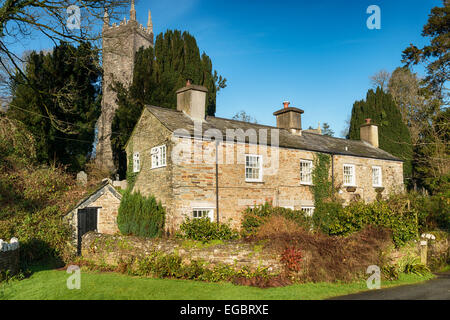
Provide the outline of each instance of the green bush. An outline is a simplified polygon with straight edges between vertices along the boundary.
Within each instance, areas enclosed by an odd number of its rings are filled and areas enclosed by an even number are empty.
[[[393,197],[392,199],[385,201],[378,201],[368,204],[361,202],[353,202],[348,206],[339,210],[334,206],[333,217],[329,217],[328,224],[321,230],[328,230],[328,235],[347,235],[361,229],[365,226],[370,225],[378,226],[387,228],[392,231],[393,240],[396,246],[401,246],[408,241],[417,237],[418,233],[416,214],[415,210],[408,210],[402,199]]]
[[[440,192],[431,196],[421,194],[414,192],[410,192],[408,195],[412,208],[418,212],[418,220],[420,233],[439,229],[445,231],[450,232],[450,189],[444,192]]]
[[[304,211],[300,210],[292,210],[287,208],[279,207],[273,207],[270,203],[266,202],[265,204],[253,207],[249,207],[243,212],[242,225],[242,232],[243,236],[252,236],[256,235],[258,228],[266,222],[268,218],[274,215],[278,215],[283,217],[296,223],[300,226],[308,230],[312,227],[312,221],[311,217],[308,217]]]
[[[227,224],[218,224],[211,221],[207,218],[195,219],[191,219],[187,218],[180,226],[180,230],[176,236],[180,238],[196,240],[206,242],[214,240],[230,240],[237,239],[240,235],[235,231]]]
[[[122,198],[120,205],[117,219],[118,227],[121,233],[125,235],[131,235],[145,237],[157,237],[162,235],[164,230],[165,215],[165,211],[160,202],[157,202],[153,196],[147,197],[142,196],[140,193],[131,193],[128,189]]]

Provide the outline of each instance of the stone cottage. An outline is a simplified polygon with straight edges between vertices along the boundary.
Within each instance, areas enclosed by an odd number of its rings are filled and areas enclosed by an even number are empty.
[[[114,234],[118,232],[117,219],[118,211],[122,197],[120,193],[115,188],[111,180],[105,179],[99,187],[94,191],[81,200],[65,215],[64,220],[68,223],[72,230],[72,241],[77,250],[80,254],[82,236],[89,231],[94,231],[105,234]]]
[[[314,154],[323,153],[331,155],[331,169],[330,176],[334,184],[339,187],[339,194],[347,202],[353,199],[362,199],[368,203],[378,197],[403,191],[403,161],[378,148],[378,127],[368,119],[361,127],[361,141],[334,138],[302,129],[302,109],[291,107],[286,101],[283,108],[274,113],[278,126],[274,127],[209,116],[205,116],[206,88],[189,83],[177,92],[177,110],[146,106],[126,146],[129,169],[136,174],[134,190],[146,195],[153,195],[162,202],[167,214],[166,227],[168,232],[175,231],[186,217],[194,218],[207,217],[214,221],[229,222],[235,227],[239,227],[242,212],[246,207],[270,201],[275,205],[305,211],[309,214],[314,213],[314,203],[311,189]]]

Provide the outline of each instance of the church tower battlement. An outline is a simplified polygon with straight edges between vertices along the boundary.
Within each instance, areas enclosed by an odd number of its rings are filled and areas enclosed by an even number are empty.
[[[135,0],[132,0],[129,21],[125,18],[119,23],[110,24],[109,13],[105,11],[102,33],[103,57],[103,85],[102,110],[101,115],[97,123],[98,133],[98,143],[96,149],[96,164],[107,169],[112,173],[116,171],[114,165],[111,143],[111,125],[116,111],[118,107],[116,100],[117,97],[115,92],[111,87],[116,81],[121,83],[127,88],[131,85],[133,77],[134,63],[136,52],[142,47],[146,48],[150,47],[154,47],[154,39],[153,26],[151,14],[149,10],[148,22],[146,28],[136,20]]]

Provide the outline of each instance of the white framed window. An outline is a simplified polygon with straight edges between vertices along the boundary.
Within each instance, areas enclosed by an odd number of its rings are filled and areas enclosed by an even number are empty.
[[[302,205],[301,210],[305,212],[307,216],[311,217],[313,216],[315,207],[313,206],[303,206]]]
[[[310,160],[301,160],[300,163],[300,180],[302,184],[306,184],[311,185],[312,183],[312,172],[313,162]]]
[[[167,146],[163,145],[161,146],[155,147],[151,149],[151,159],[152,169],[156,168],[165,167],[166,165],[166,147]]]
[[[245,180],[249,182],[261,182],[263,177],[263,174],[262,169],[263,171],[262,162],[262,156],[260,155],[246,155],[245,170]]]
[[[373,166],[372,169],[372,177],[373,187],[381,187],[382,185],[382,171],[380,166]]]
[[[210,221],[214,221],[214,208],[193,208],[192,211],[192,218],[195,219],[199,219],[204,218],[206,217],[210,219]]]
[[[344,186],[356,186],[355,171],[355,166],[350,164],[344,164],[343,169],[343,182]]]
[[[135,152],[133,155],[133,172],[136,173],[140,171],[140,156],[139,152]]]

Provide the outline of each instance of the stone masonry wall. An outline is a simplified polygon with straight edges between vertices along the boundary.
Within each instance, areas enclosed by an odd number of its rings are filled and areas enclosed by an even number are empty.
[[[15,238],[10,239],[10,243],[4,242],[0,238],[0,272],[4,272],[9,271],[12,275],[19,273],[19,241]]]
[[[249,206],[270,201],[277,206],[288,207],[299,210],[303,207],[314,206],[314,200],[310,185],[302,184],[300,180],[300,160],[314,160],[314,152],[282,148],[273,148],[269,146],[239,145],[231,143],[223,143],[219,148],[219,153],[223,158],[218,170],[219,200],[219,211],[221,222],[230,222],[237,229],[240,225],[242,211]],[[202,208],[216,208],[216,185],[214,156],[199,163],[184,161],[178,164],[173,164],[173,216],[171,228],[176,229],[186,216],[191,216],[193,207]],[[375,159],[341,156],[334,156],[334,168],[335,186],[342,184],[344,164],[354,164],[356,173],[356,191],[341,187],[340,196],[347,202],[358,196],[366,202],[375,201],[377,194],[376,189],[372,185],[372,166],[381,166],[382,172],[383,190],[380,194],[384,197],[403,190],[403,178],[402,163]],[[245,154],[258,154],[263,155],[263,180],[259,182],[246,182],[245,177]],[[200,142],[205,154],[214,155],[214,142]],[[178,138],[178,143],[189,145],[193,143],[191,139]]]
[[[167,254],[177,254],[182,258],[184,263],[188,264],[193,260],[205,262],[207,266],[212,267],[223,264],[233,266],[237,271],[245,266],[253,270],[260,268],[269,268],[268,270],[272,272],[277,273],[283,270],[279,260],[279,253],[266,250],[261,250],[257,245],[238,241],[215,245],[211,245],[198,247],[189,245],[186,241],[174,239],[148,239],[115,235],[103,235],[91,232],[83,236],[82,247],[82,256],[86,259],[111,265],[117,266],[120,260],[124,261],[128,258],[133,257],[142,257],[150,254],[156,252]]]
[[[142,115],[135,129],[139,134],[133,134],[126,148],[127,154],[127,163],[133,162],[133,153],[139,152],[140,156],[140,171],[136,178],[133,190],[140,193],[145,196],[153,195],[160,201],[166,210],[166,225],[170,225],[172,217],[173,192],[171,174],[172,176],[172,162],[170,161],[172,148],[171,134],[169,130],[147,110],[145,110]],[[152,147],[166,145],[167,165],[164,167],[153,169],[151,167],[151,154],[150,154]]]

